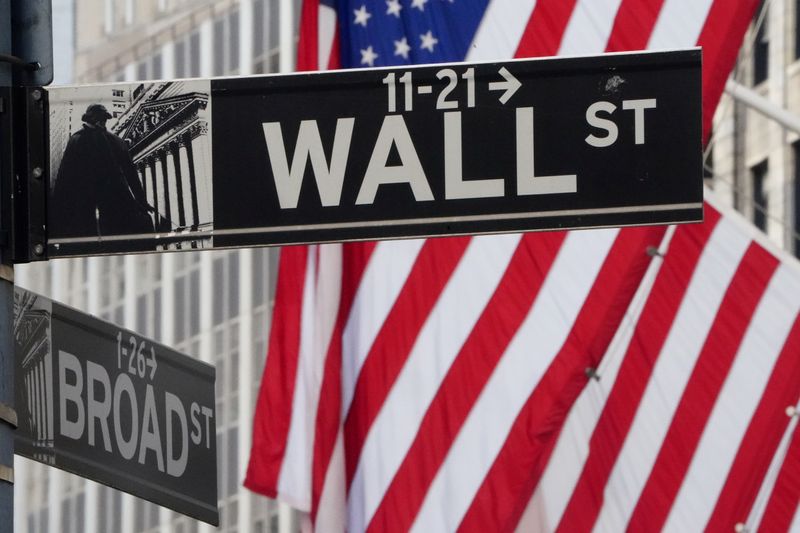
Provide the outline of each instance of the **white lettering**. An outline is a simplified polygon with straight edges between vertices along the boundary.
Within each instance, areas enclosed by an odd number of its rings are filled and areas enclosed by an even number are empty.
[[[195,445],[199,445],[202,439],[202,430],[199,421],[197,417],[200,411],[200,406],[195,402],[193,402],[190,408],[190,414],[193,428],[191,433],[191,437],[192,441]]]
[[[287,156],[280,123],[276,122],[264,123],[263,128],[280,207],[284,209],[297,207],[304,174],[308,159],[310,159],[321,201],[323,206],[334,206],[339,205],[354,123],[354,118],[343,118],[337,120],[330,166],[328,165],[316,120],[301,121],[290,170],[288,166]]]
[[[64,436],[77,440],[81,438],[84,430],[85,420],[84,406],[81,397],[83,386],[83,375],[79,360],[73,355],[59,349],[59,379],[60,401],[60,433]],[[69,420],[67,413],[68,409],[68,403],[74,405],[78,414],[75,420]],[[75,376],[75,383],[71,384],[67,382],[67,370]]]
[[[213,418],[213,410],[210,408],[202,405],[201,410],[202,414],[205,416],[206,430],[206,447],[210,449],[210,419]]]
[[[88,360],[86,364],[87,378],[87,407],[88,441],[90,445],[95,446],[95,425],[94,418],[99,421],[102,434],[104,449],[108,452],[112,452],[111,441],[108,423],[108,418],[110,414],[112,405],[111,396],[111,387],[108,374],[103,367]],[[98,401],[95,396],[95,383],[101,384],[103,391],[102,395],[103,401]]]
[[[593,127],[606,131],[608,133],[603,137],[599,137],[592,134],[588,135],[585,140],[590,146],[601,148],[610,146],[614,144],[618,137],[618,129],[616,124],[612,121],[608,119],[599,117],[597,113],[601,112],[611,114],[616,110],[616,106],[610,102],[604,101],[600,101],[590,105],[586,112],[586,119],[588,124]]]
[[[568,193],[575,193],[577,189],[577,175],[573,174],[568,175],[536,176],[534,168],[534,107],[524,107],[516,109],[516,137],[517,171],[517,195],[534,195]]]
[[[153,388],[151,384],[147,384],[143,413],[143,417],[138,460],[139,464],[145,464],[146,454],[147,450],[153,450],[156,454],[157,466],[160,472],[164,472],[164,464],[163,453],[161,446],[160,432],[157,413],[155,404]]]
[[[645,122],[644,111],[647,109],[652,109],[656,108],[657,103],[656,99],[641,99],[637,100],[627,100],[623,101],[623,110],[634,110],[634,120],[635,142],[638,145],[645,144]]]
[[[430,201],[434,199],[429,185],[409,132],[402,116],[398,115],[390,115],[385,117],[379,133],[360,189],[355,204],[360,205],[373,203],[379,186],[384,184],[397,183],[409,183],[416,201]],[[401,162],[400,166],[387,166],[387,161],[392,145],[396,146]]]
[[[462,141],[461,112],[445,112],[444,117],[444,158],[445,180],[445,199],[485,198],[494,197],[500,197],[504,195],[504,182],[503,178],[495,179],[472,179],[464,182],[462,164]]]
[[[181,476],[184,472],[186,468],[188,459],[188,432],[186,414],[181,400],[175,395],[165,391],[166,423],[167,449],[167,473],[175,477]],[[175,437],[172,424],[174,414],[180,420],[181,450],[180,458],[174,459],[174,445],[173,441]]]
[[[120,373],[117,377],[114,387],[114,426],[116,442],[122,456],[126,459],[131,459],[134,455],[137,447],[139,418],[138,407],[134,387],[131,379],[128,374]],[[130,438],[126,440],[122,432],[121,400],[123,392],[127,395],[130,408],[130,415],[128,418],[131,422],[131,431]]]

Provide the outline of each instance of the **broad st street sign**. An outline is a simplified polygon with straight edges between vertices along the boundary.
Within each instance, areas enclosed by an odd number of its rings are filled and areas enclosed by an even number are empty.
[[[16,407],[20,422],[15,437],[15,453],[105,484],[214,525],[218,525],[215,414],[215,368],[141,336],[17,287],[14,298],[14,334],[16,357]]]
[[[154,250],[212,248],[682,222],[702,220],[701,52],[696,50],[470,64],[466,63],[302,74],[54,88],[46,89],[49,105],[49,169],[45,255],[52,257]]]

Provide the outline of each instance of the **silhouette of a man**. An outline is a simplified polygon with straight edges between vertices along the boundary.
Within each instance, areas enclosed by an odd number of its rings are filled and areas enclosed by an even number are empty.
[[[149,233],[154,231],[153,221],[150,215],[154,210],[148,203],[126,143],[120,138],[106,129],[106,123],[112,116],[102,104],[91,104],[82,116],[83,128],[70,137],[59,168],[51,199],[49,232],[51,237],[75,237]]]

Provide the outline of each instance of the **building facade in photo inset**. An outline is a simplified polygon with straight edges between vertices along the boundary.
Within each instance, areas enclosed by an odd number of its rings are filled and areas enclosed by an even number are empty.
[[[50,91],[51,147],[51,169],[50,200],[48,206],[50,244],[93,245],[102,241],[124,240],[137,243],[126,248],[143,251],[161,249],[207,248],[212,246],[213,212],[209,126],[210,108],[208,81],[176,81],[102,86],[57,88]]]

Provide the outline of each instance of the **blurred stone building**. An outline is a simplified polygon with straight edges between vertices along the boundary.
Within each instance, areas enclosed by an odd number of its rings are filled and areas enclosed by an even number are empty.
[[[796,0],[769,0],[762,3],[744,41],[727,93],[723,97],[717,110],[711,140],[707,149],[706,172],[708,184],[746,216],[774,242],[800,257],[800,133],[785,123],[794,120],[800,124],[800,3]],[[760,98],[764,108],[771,109],[776,113],[767,113],[747,101],[747,96]]]
[[[249,452],[254,405],[264,364],[278,250],[248,249],[237,251],[186,252],[63,260],[16,267],[17,284],[146,335],[217,366],[216,398],[220,532],[295,532],[299,523],[288,508],[244,490],[242,484]],[[292,0],[54,0],[56,83],[88,83],[253,74],[293,70],[299,5]],[[100,533],[136,533],[212,531],[216,529],[137,498],[44,465],[16,457],[15,528],[19,532]],[[146,95],[119,94],[119,105],[109,109],[124,125],[125,111]],[[161,164],[156,154],[142,153],[139,171],[152,179],[152,163]],[[203,211],[185,204],[184,225],[202,224]],[[178,155],[182,161],[188,157],[185,146]],[[54,120],[75,120],[67,113]],[[81,126],[65,124],[64,132]],[[204,157],[195,151],[192,158]]]

